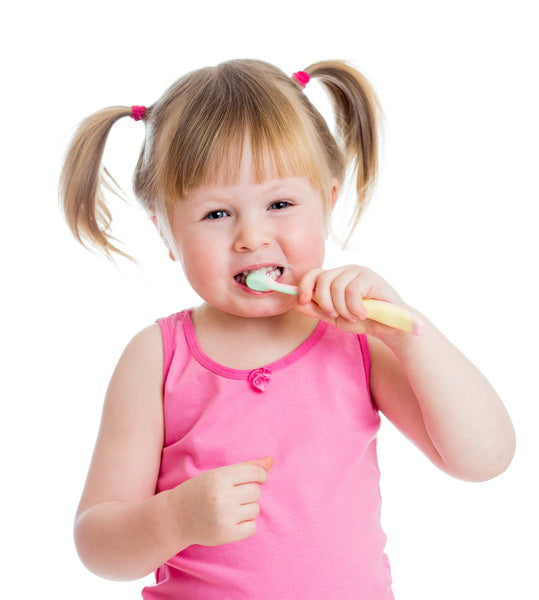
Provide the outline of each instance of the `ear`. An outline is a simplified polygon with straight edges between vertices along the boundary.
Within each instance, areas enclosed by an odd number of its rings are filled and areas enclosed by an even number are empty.
[[[335,178],[332,179],[331,201],[331,209],[333,210],[339,195],[341,187],[340,182]]]
[[[149,216],[153,223],[156,227],[159,233],[161,238],[169,251],[169,256],[171,260],[175,262],[176,260],[173,253],[168,246],[168,245],[163,238],[161,234],[156,215],[154,213],[150,213]]]

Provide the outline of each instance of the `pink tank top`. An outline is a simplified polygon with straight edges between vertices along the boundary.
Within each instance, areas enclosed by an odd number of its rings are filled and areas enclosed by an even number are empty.
[[[286,357],[253,371],[231,369],[215,362],[201,351],[188,310],[159,320],[164,344],[164,404],[165,438],[157,491],[167,490],[207,470],[268,456],[275,460],[266,484],[262,486],[256,534],[244,540],[218,546],[191,545],[156,570],[156,583],[143,589],[144,600],[331,600],[392,600],[390,566],[384,553],[385,537],[380,525],[379,472],[376,453],[376,436],[381,420],[369,392],[369,351],[366,337],[345,333],[321,321],[307,340]]]

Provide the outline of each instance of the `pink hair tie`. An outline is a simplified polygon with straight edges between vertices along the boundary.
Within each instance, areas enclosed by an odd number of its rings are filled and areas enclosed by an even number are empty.
[[[130,116],[136,121],[142,120],[145,114],[146,108],[145,106],[132,106],[131,108],[131,112]]]
[[[310,76],[307,72],[303,71],[299,71],[297,72],[292,74],[292,75],[297,82],[298,82],[304,89],[306,85],[310,80]]]

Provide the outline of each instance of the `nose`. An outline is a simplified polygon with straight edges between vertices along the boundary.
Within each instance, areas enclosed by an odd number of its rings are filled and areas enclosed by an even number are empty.
[[[236,252],[249,252],[256,251],[262,248],[267,247],[272,243],[272,237],[269,228],[256,219],[240,221],[237,225],[233,247]]]

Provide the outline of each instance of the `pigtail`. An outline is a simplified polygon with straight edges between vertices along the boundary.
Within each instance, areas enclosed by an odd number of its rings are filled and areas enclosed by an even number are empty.
[[[106,141],[112,125],[119,119],[131,115],[131,107],[113,106],[104,109],[86,118],[79,126],[67,151],[60,179],[60,198],[67,224],[75,237],[83,246],[93,246],[104,253],[111,260],[113,252],[132,260],[132,258],[114,246],[111,242],[117,240],[110,235],[111,214],[106,204],[103,192],[103,188],[121,197],[121,190],[110,174],[101,164]]]
[[[377,177],[378,163],[378,131],[381,108],[375,92],[365,77],[354,68],[342,60],[316,62],[304,70],[312,77],[317,78],[328,93],[332,101],[335,113],[337,137],[341,143],[347,169],[351,167],[355,179],[357,200],[347,241],[367,204]]]

